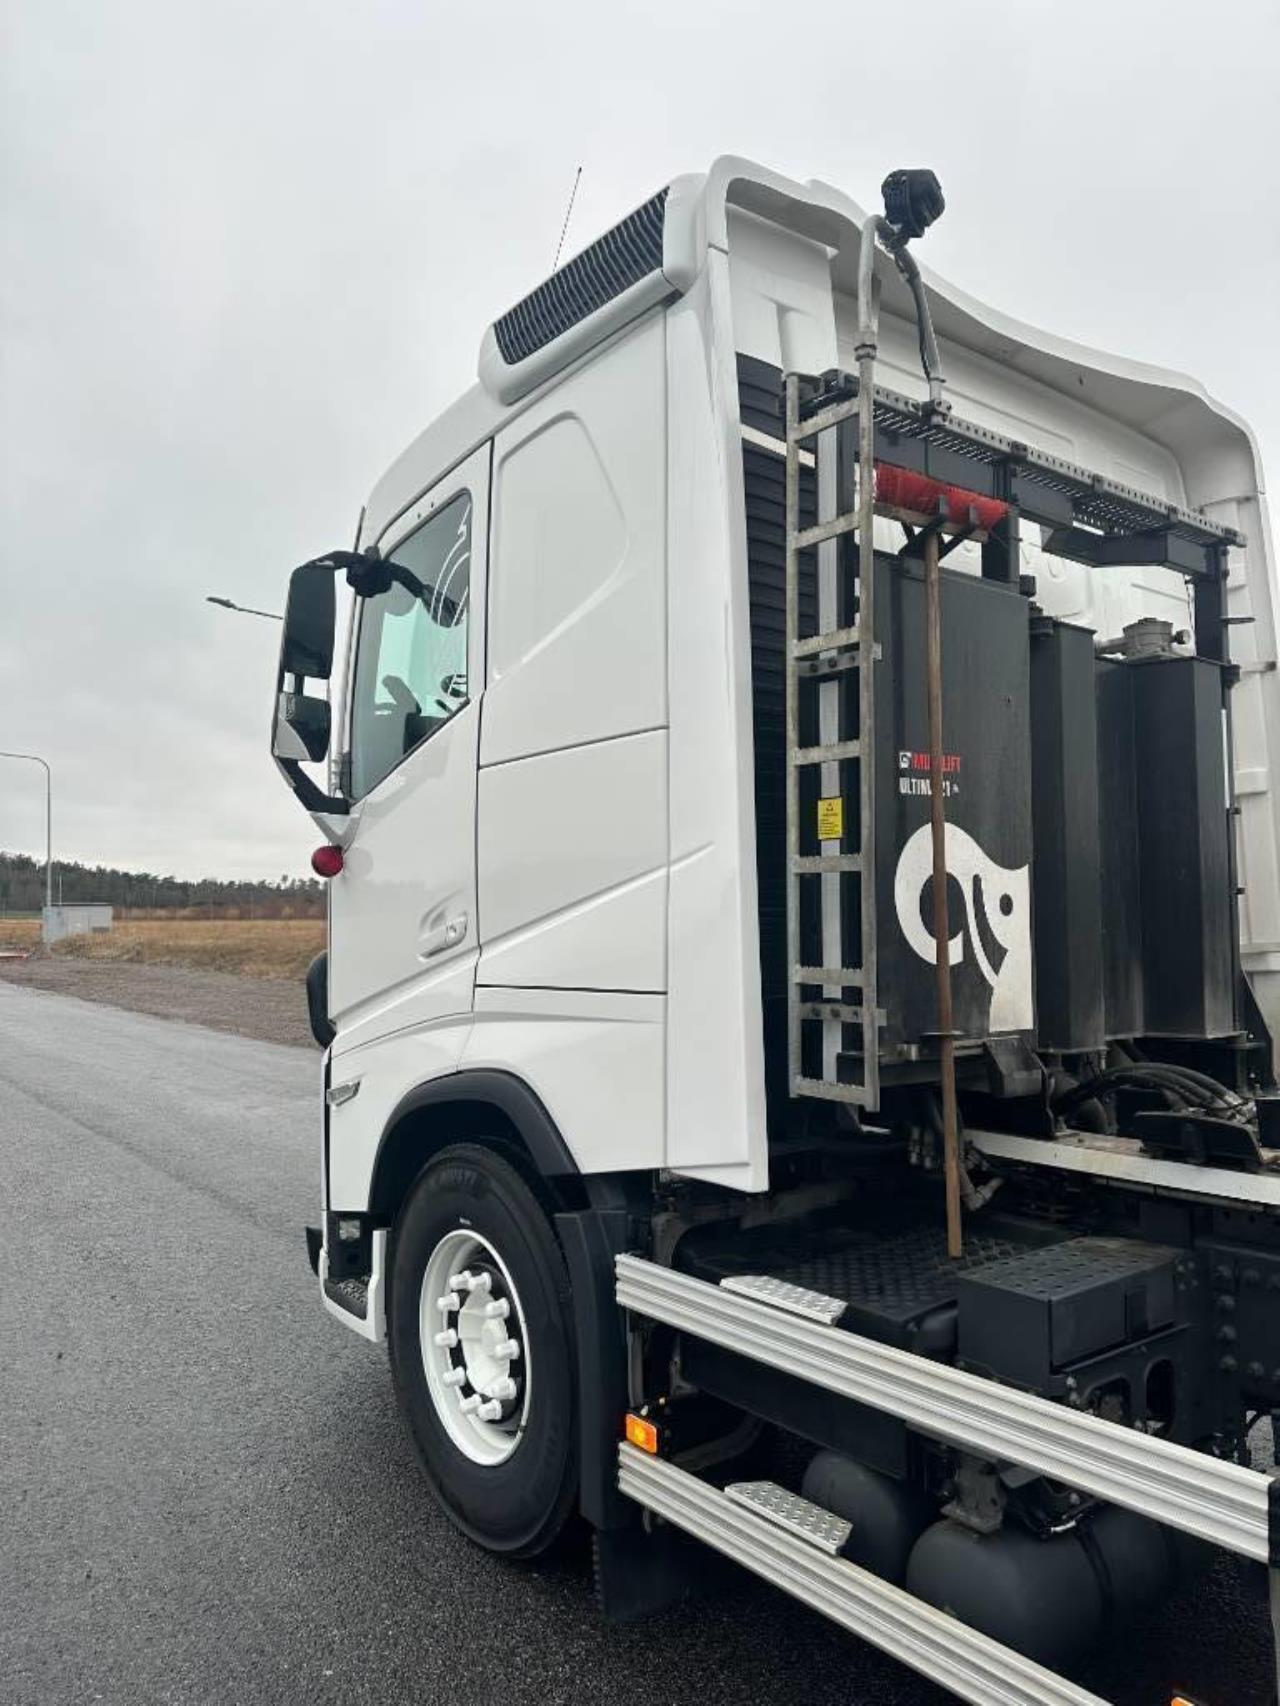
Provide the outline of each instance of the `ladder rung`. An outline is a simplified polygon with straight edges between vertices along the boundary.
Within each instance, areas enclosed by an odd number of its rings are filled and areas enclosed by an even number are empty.
[[[839,1083],[804,1077],[794,1077],[791,1081],[792,1093],[832,1101],[866,1105],[869,1097],[867,1084]]]
[[[858,400],[856,390],[851,397],[830,405],[800,421],[796,429],[788,435],[789,441],[799,446],[806,443],[825,430],[855,416],[858,412]]]
[[[792,749],[790,757],[793,765],[810,765],[858,759],[860,752],[860,743],[857,739],[836,742],[818,746]]]
[[[802,551],[855,531],[859,525],[857,512],[848,512],[831,520],[800,530],[789,536],[789,547],[795,551]]]
[[[798,984],[837,987],[862,987],[864,979],[862,970],[853,968],[809,967],[800,965],[792,968],[792,981]]]
[[[917,528],[931,526],[945,534],[963,533],[970,542],[982,544],[988,539],[987,531],[974,526],[968,517],[942,517],[877,500],[873,507],[875,516]],[[794,551],[802,551],[858,530],[859,518],[857,511],[850,511],[829,520],[795,532],[787,537],[789,548]]]
[[[792,646],[792,656],[797,659],[809,657],[823,652],[852,649],[860,646],[860,629],[855,625],[818,634],[797,640]]]
[[[828,1000],[824,1001],[802,1002],[798,1004],[798,1014],[801,1020],[828,1020],[851,1024],[861,1024],[864,1016],[863,1006]]]
[[[857,854],[833,854],[812,856],[792,856],[790,869],[797,875],[820,875],[854,873],[861,871],[861,857]]]
[[[820,683],[844,672],[848,672],[860,666],[862,653],[860,649],[837,651],[809,658],[798,658],[793,661],[797,677],[804,681],[816,680]],[[878,661],[880,656],[880,647],[876,645],[873,649],[874,658]]]

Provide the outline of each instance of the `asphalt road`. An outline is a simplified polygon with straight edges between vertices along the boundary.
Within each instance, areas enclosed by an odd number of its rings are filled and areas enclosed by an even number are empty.
[[[127,1706],[268,1702],[664,1706],[942,1706],[943,1694],[738,1572],[715,1583],[697,1603],[639,1626],[611,1630],[598,1619],[582,1553],[536,1568],[497,1563],[454,1534],[426,1497],[394,1407],[384,1358],[320,1310],[300,1233],[318,1198],[317,1077],[314,1054],[0,984],[0,1496],[0,1699],[14,1704],[104,1702]],[[1259,1706],[1268,1699],[1266,1615],[1236,1566],[1226,1562],[1094,1666],[1084,1681],[1125,1706],[1166,1706],[1175,1681],[1212,1706]]]

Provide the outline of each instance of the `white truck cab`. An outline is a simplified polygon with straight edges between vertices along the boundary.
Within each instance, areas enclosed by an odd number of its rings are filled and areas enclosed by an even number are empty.
[[[428,1477],[455,1522],[495,1551],[537,1552],[576,1510],[595,1526],[605,1603],[634,1610],[637,1552],[682,1526],[975,1700],[1091,1698],[1051,1672],[1075,1634],[984,1582],[967,1544],[1036,1546],[1025,1573],[1081,1570],[1107,1607],[1073,1530],[1183,1532],[1266,1556],[1265,1479],[1234,1461],[1246,1412],[1280,1403],[1280,1328],[1243,1301],[1226,1394],[1212,1320],[1179,1301],[1192,1272],[1280,1285],[1280,1187],[1270,1038],[1280,1030],[1280,813],[1270,767],[1280,745],[1273,566],[1258,454],[1247,427],[1191,381],[1031,330],[916,269],[907,244],[936,212],[926,174],[900,174],[886,216],[869,216],[839,191],[728,157],[661,190],[486,329],[474,386],[400,455],[369,495],[355,545],[294,571],[277,686],[276,761],[325,839],[330,950],[310,992],[325,1052],[324,1223],[311,1242],[326,1308],[390,1350],[397,1386]],[[803,1489],[739,1490],[703,1476],[766,1426],[810,1440],[822,1464]],[[1056,1297],[1080,1354],[1040,1343],[1025,1300],[1048,1285],[1047,1251],[1077,1275]],[[964,1204],[965,1253],[942,1241],[944,1175]],[[894,1310],[866,1279],[873,1259],[902,1279]],[[1079,1490],[1070,1512],[1046,1513],[1059,1480]],[[946,979],[955,1024],[939,1023],[934,978]],[[1045,1417],[1080,1436],[1048,1450]],[[992,1392],[1011,1409],[991,1435]]]

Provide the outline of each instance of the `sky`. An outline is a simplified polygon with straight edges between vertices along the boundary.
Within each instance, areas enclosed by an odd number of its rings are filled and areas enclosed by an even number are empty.
[[[42,752],[54,767],[54,856],[197,877],[303,874],[318,834],[277,776],[267,751],[278,627],[207,605],[208,592],[278,611],[292,565],[351,539],[363,499],[397,451],[471,382],[485,325],[549,272],[576,167],[584,168],[565,253],[611,224],[671,177],[733,151],[801,179],[822,178],[872,207],[888,169],[929,164],[941,177],[949,207],[919,248],[930,267],[997,308],[1085,343],[1192,373],[1253,423],[1280,488],[1280,7],[1273,1],[917,0],[909,7],[812,0],[796,8],[712,1],[442,5],[419,0],[0,0],[0,748]],[[0,761],[0,848],[44,855],[43,777],[36,767]]]

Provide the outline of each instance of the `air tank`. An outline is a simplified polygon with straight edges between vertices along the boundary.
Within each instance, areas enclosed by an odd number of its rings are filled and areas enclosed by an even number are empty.
[[[923,1534],[912,1550],[905,1579],[908,1591],[1051,1669],[1062,1669],[1097,1640],[1108,1623],[1121,1622],[1157,1603],[1173,1587],[1176,1555],[1167,1530],[1118,1507],[1104,1507],[1086,1517],[1069,1531],[1042,1539],[1009,1521],[996,1533],[981,1535],[949,1519],[935,1524]]]
[[[906,1482],[886,1476],[833,1450],[822,1450],[813,1458],[803,1478],[802,1495],[821,1507],[847,1519],[854,1529],[841,1555],[889,1581],[901,1586],[914,1544],[935,1513],[931,1502],[921,1491]]]

